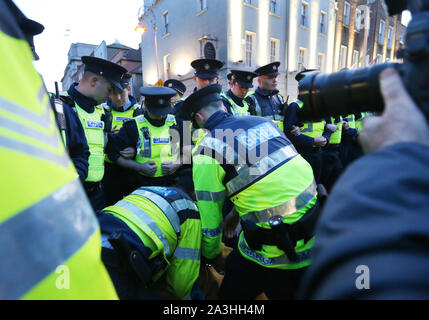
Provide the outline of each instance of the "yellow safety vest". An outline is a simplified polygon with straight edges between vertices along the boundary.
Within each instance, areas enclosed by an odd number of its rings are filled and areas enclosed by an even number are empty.
[[[116,127],[115,131],[116,130],[120,130],[122,127],[125,120],[136,118],[132,115],[134,115],[134,113],[137,109],[141,109],[141,106],[138,104],[136,104],[131,107],[127,110],[122,112],[116,110],[112,108],[106,103],[105,103],[101,105],[107,111],[111,112],[112,116],[112,129]]]
[[[351,128],[355,129],[356,127],[355,117],[354,114],[351,114],[349,115],[345,118],[344,119],[345,121],[346,119],[349,125],[349,128]]]
[[[321,121],[319,122],[306,122],[304,123],[302,128],[301,129],[301,134],[314,138],[322,135],[324,131],[325,125],[325,121]],[[300,100],[296,100],[295,103],[299,106],[300,110],[303,107],[304,103]]]
[[[362,122],[363,118],[370,116],[372,116],[372,112],[362,112],[361,114],[361,118],[360,118],[357,120],[355,120],[356,129],[359,129],[357,130],[362,131]]]
[[[139,135],[139,139],[137,149],[136,161],[140,163],[144,163],[148,161],[153,161],[157,164],[157,169],[154,177],[158,177],[163,176],[161,164],[164,162],[175,162],[178,158],[179,150],[179,142],[174,146],[170,136],[170,128],[177,123],[176,122],[174,115],[168,114],[164,126],[160,127],[153,126],[143,115],[141,115],[135,118],[137,125]]]
[[[334,124],[338,126],[338,130],[332,133],[330,139],[329,144],[334,145],[338,145],[341,143],[342,131],[342,118],[340,115],[340,121],[338,122],[335,121],[335,118],[331,117],[331,121],[333,125]]]
[[[231,111],[234,116],[241,116],[250,115],[248,111],[249,107],[249,105],[243,99],[243,107],[236,104],[232,98],[231,98],[223,92],[222,91],[220,95],[226,99],[231,105]]]
[[[97,182],[101,181],[104,175],[104,159],[105,157],[104,148],[107,141],[107,137],[104,131],[104,123],[101,118],[105,111],[100,106],[96,106],[93,113],[88,113],[82,108],[75,104],[78,116],[83,127],[89,148],[90,153],[89,160],[88,176],[85,182]]]
[[[0,22],[0,68],[2,72],[0,79],[0,172],[1,180],[0,195],[0,299],[117,299],[116,292],[100,257],[101,248],[99,227],[89,203],[81,186],[75,169],[63,146],[45,88],[42,79],[33,66],[33,55],[26,41],[3,33]]]

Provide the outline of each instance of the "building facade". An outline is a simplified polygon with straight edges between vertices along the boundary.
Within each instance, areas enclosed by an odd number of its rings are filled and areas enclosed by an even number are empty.
[[[71,44],[68,54],[68,63],[65,69],[64,75],[61,81],[62,85],[62,90],[68,90],[72,84],[81,80],[84,70],[84,66],[81,60],[81,56],[93,56],[105,59],[121,65],[129,72],[132,74],[132,83],[131,87],[132,95],[139,99],[140,97],[139,89],[142,85],[141,60],[141,52],[139,47],[138,51],[134,49],[116,42],[110,45],[106,45],[104,41],[99,45],[79,43],[75,43]]]
[[[188,88],[187,95],[194,88],[193,71],[190,65],[192,60],[204,57],[207,53],[204,49],[207,43],[211,43],[216,51],[216,58],[224,62],[225,66],[220,73],[222,87],[227,90],[226,76],[231,69],[237,69],[253,71],[258,67],[273,61],[281,61],[278,88],[283,95],[289,97],[289,103],[297,97],[296,73],[305,69],[317,69],[323,72],[335,72],[345,68],[356,68],[376,63],[395,60],[400,36],[405,28],[400,22],[400,17],[389,17],[381,0],[208,0],[146,0],[143,13],[139,18],[140,24],[146,28],[146,32],[142,35],[142,68],[144,85],[150,85],[173,78],[183,81]],[[370,20],[367,42],[364,28],[358,28],[357,23],[362,17],[361,5],[368,5]],[[367,49],[366,62],[364,51],[365,44]],[[258,85],[255,79],[254,86]]]
[[[300,68],[320,67],[324,71],[329,71],[331,52],[329,34],[332,30],[334,1],[324,0],[300,1],[270,0],[165,0],[145,1],[145,11],[140,18],[140,22],[147,30],[142,36],[142,61],[143,81],[144,85],[153,85],[158,81],[173,78],[183,81],[187,86],[189,94],[193,88],[193,71],[190,65],[191,61],[206,56],[204,49],[207,43],[212,43],[216,51],[216,58],[226,63],[220,73],[220,82],[225,90],[227,89],[226,76],[231,69],[236,69],[252,71],[261,66],[274,61],[281,61],[278,86],[281,93],[296,97],[297,84],[294,77]],[[303,18],[301,13],[302,3],[307,7]],[[292,38],[294,45],[288,46]],[[299,53],[306,50],[304,56]],[[293,21],[291,28],[289,21]],[[257,86],[256,79],[253,85]]]

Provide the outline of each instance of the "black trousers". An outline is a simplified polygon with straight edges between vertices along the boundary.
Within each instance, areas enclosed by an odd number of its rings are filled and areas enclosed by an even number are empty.
[[[232,300],[252,300],[260,294],[264,292],[270,300],[290,300],[295,298],[300,281],[306,269],[304,268],[293,270],[283,270],[263,267],[243,257],[238,250],[234,250],[227,258],[225,270],[225,276],[221,285],[219,295],[219,299]]]
[[[313,170],[314,177],[317,184],[322,183],[321,180],[322,175],[323,159],[323,154],[321,150],[319,149],[320,150],[308,151],[301,151],[301,152],[298,150],[301,155],[311,166]]]
[[[99,182],[85,182],[84,185],[85,190],[88,198],[94,211],[96,212],[96,211],[104,209],[106,206],[105,196],[103,187],[101,183]]]
[[[343,171],[343,167],[342,163],[340,159],[340,150],[338,147],[338,151],[332,149],[323,151],[323,168],[322,173],[321,180],[328,192],[330,191],[337,180]]]

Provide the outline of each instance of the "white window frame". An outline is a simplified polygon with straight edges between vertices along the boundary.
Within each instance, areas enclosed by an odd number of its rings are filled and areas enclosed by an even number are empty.
[[[299,47],[298,50],[298,55],[297,64],[298,70],[296,71],[300,72],[304,70],[306,59],[306,55],[307,49],[302,47]]]
[[[354,68],[358,68],[359,66],[359,52],[358,50],[354,50],[353,52],[352,63],[352,67]]]
[[[245,34],[245,66],[249,68],[253,67],[255,66],[256,56],[255,58],[256,50],[256,33],[250,31],[246,31]],[[249,47],[248,39],[252,39],[250,45],[250,50]]]
[[[343,22],[344,25],[349,26],[350,24],[350,14],[351,8],[349,3],[348,2],[344,2]]]
[[[163,19],[164,29],[165,33],[163,34],[168,34],[169,32],[169,25],[168,10],[163,13]]]
[[[270,6],[269,11],[272,13],[277,14],[279,2],[276,0],[270,0]]]
[[[199,0],[199,10],[202,11],[206,9],[207,9],[207,0]]]
[[[165,79],[166,79],[170,78],[171,70],[171,56],[170,54],[166,54],[163,59],[164,67],[164,71]]]
[[[390,49],[392,48],[393,42],[393,38],[394,30],[392,26],[390,26],[388,27],[387,44],[387,48]]]
[[[384,20],[380,20],[379,28],[378,33],[378,43],[382,45],[383,44],[384,44],[385,27],[385,22]]]
[[[348,47],[343,45],[341,45],[340,52],[340,57],[339,61],[340,65],[340,69],[346,68],[347,66],[347,55]]]
[[[270,63],[279,60],[279,48],[280,42],[279,40],[274,38],[270,38]],[[273,53],[273,44],[275,45],[274,52],[274,56]]]
[[[303,1],[302,1],[300,9],[300,13],[299,17],[300,25],[303,26],[308,27],[308,22],[309,6],[307,2]],[[304,9],[305,7],[305,11]]]
[[[320,14],[319,28],[319,32],[322,34],[326,34],[327,32],[327,13],[323,11],[321,11]],[[323,21],[323,25],[322,23]]]
[[[317,61],[316,59],[317,67],[319,70],[319,71],[323,72],[324,68],[324,56],[326,56],[322,53],[318,53],[317,56]]]

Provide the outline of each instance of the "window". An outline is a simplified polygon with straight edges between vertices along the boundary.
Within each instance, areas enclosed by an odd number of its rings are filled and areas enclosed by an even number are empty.
[[[326,34],[326,16],[327,16],[325,12],[321,12],[320,15],[320,25],[319,32],[323,34]]]
[[[278,60],[278,59],[279,41],[276,39],[271,39],[270,42],[270,63]]]
[[[403,45],[404,44],[405,32],[406,31],[402,31],[400,34],[400,41]]]
[[[168,54],[164,56],[164,69],[165,79],[169,79],[170,78],[171,68],[171,63],[170,54]]]
[[[317,68],[319,71],[323,71],[323,64],[324,58],[324,54],[320,53],[319,53],[317,57]]]
[[[393,27],[389,27],[388,29],[387,42],[387,46],[390,50],[392,48],[393,38]]]
[[[245,66],[247,67],[251,67],[255,64],[253,62],[254,60],[254,50],[255,48],[254,43],[255,34],[248,32],[246,32],[246,36],[245,53]]]
[[[381,54],[377,54],[377,56],[375,62],[377,64],[384,62],[382,60],[382,55]]]
[[[299,72],[303,71],[305,67],[304,68],[305,60],[305,54],[306,50],[303,48],[299,48],[298,61],[298,72]]]
[[[382,45],[383,44],[384,44],[385,27],[385,23],[382,19],[380,22],[378,37],[378,43]]]
[[[359,52],[358,50],[354,50],[353,53],[352,63],[352,67],[355,68],[359,67]]]
[[[244,2],[251,5],[252,4],[252,0],[244,0]]]
[[[275,13],[277,12],[277,1],[275,0],[271,0],[270,3],[270,12]]]
[[[347,47],[342,45],[341,47],[340,54],[340,69],[346,68],[347,58]]]
[[[345,2],[344,5],[344,10],[343,23],[348,26],[349,26],[350,22],[350,4],[347,2]]]
[[[163,13],[163,21],[165,30],[165,34],[168,34],[169,33],[168,24],[168,11],[167,11]]]
[[[303,26],[308,26],[308,4],[304,2],[302,2],[301,7],[300,24]]]
[[[207,8],[207,5],[206,0],[199,0],[200,4],[200,9],[201,11]]]

